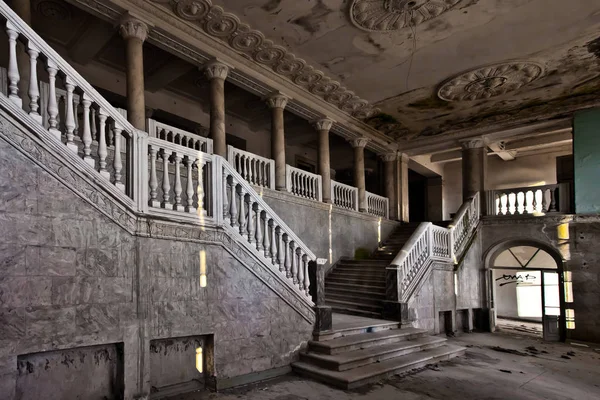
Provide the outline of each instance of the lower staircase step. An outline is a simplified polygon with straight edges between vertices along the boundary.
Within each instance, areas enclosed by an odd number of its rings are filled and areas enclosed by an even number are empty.
[[[356,300],[350,301],[333,298],[329,297],[326,293],[325,300],[326,305],[331,306],[345,307],[353,309],[363,310],[371,312],[376,312],[381,313],[380,311],[383,306],[383,301],[378,304],[369,304]]]
[[[383,313],[379,312],[375,312],[362,310],[349,307],[339,306],[340,305],[325,304],[331,307],[332,311],[336,313],[340,313],[350,315],[366,317],[373,318],[381,318]]]
[[[343,371],[337,371],[331,370],[303,361],[297,362],[292,364],[292,368],[296,372],[323,382],[332,385],[345,389],[351,389],[383,379],[387,377],[414,369],[423,367],[430,364],[452,358],[464,354],[465,348],[454,345],[447,344],[442,346],[427,350],[417,352],[352,369]]]

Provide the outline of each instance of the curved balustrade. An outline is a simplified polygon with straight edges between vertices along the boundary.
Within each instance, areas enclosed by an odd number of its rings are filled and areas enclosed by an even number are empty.
[[[381,196],[368,192],[366,192],[367,206],[367,213],[377,216],[381,217],[388,218],[389,202],[388,198]]]
[[[249,152],[238,149],[232,146],[228,146],[227,160],[235,169],[239,174],[251,184],[275,190],[275,165],[274,160],[259,156]]]
[[[287,165],[286,164],[286,187],[289,192],[297,196],[309,199],[320,201],[322,200],[322,176],[315,174]]]
[[[336,206],[350,210],[358,211],[358,189],[354,187],[337,182],[333,180],[331,181],[332,189],[331,188],[332,203]]]
[[[147,135],[137,130],[61,57],[49,46],[3,2],[0,2],[0,11],[6,21],[6,31],[8,38],[7,97],[20,108],[26,100],[29,117],[46,129],[57,142],[61,142],[71,151],[100,173],[101,177],[111,182],[115,187],[133,197],[137,186],[134,182],[129,182],[127,174],[123,173],[125,159],[137,157],[133,148],[136,137]],[[18,84],[23,66],[19,65],[17,59],[17,41],[23,42],[30,61],[28,67],[30,74],[26,96],[19,92]],[[44,66],[48,74],[48,82],[40,84],[37,73],[39,63]]]
[[[238,233],[246,243],[255,248],[268,262],[274,266],[291,281],[301,291],[308,297],[310,283],[308,271],[308,262],[316,260],[315,256],[308,248],[276,214],[246,181],[229,163],[223,161],[222,166],[217,172],[221,176],[222,185],[217,189],[221,191],[220,197],[222,201],[222,218],[224,225]]]
[[[146,125],[150,137],[154,137],[160,139],[192,149],[193,149],[207,153],[212,154],[213,150],[213,143],[212,139],[206,138],[201,136],[151,119],[147,119]]]
[[[530,187],[514,188],[488,191],[488,215],[509,215],[543,214],[550,213],[569,213],[569,185],[565,183],[559,184]]]

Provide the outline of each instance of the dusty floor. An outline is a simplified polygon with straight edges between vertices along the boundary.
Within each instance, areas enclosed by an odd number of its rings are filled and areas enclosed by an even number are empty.
[[[237,399],[260,400],[336,400],[348,399],[375,400],[400,400],[449,399],[472,400],[505,399],[517,400],[524,399],[600,399],[600,348],[583,348],[571,345],[545,343],[536,338],[500,333],[490,334],[475,333],[464,334],[450,341],[469,348],[464,356],[430,367],[408,376],[396,377],[357,390],[345,391],[334,389],[320,383],[291,375],[248,387],[230,390],[222,393],[195,393],[173,397],[168,400],[230,400]],[[515,352],[505,352],[508,348]]]

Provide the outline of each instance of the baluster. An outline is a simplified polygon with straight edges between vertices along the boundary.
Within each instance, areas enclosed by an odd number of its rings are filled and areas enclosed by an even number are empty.
[[[125,185],[121,181],[122,160],[121,149],[121,139],[122,127],[115,122],[113,127],[115,140],[114,154],[113,165],[115,171],[114,176],[114,184],[117,188],[123,192],[125,192]],[[104,124],[101,113],[99,113],[100,124]]]
[[[261,186],[266,187],[267,185],[267,175],[266,166],[265,162],[260,161],[261,181]]]
[[[74,142],[74,134],[75,124],[73,112],[73,92],[75,87],[71,79],[67,76],[65,80],[65,86],[67,90],[67,97],[65,103],[65,110],[66,114],[65,123],[67,139],[67,147],[77,154],[78,150],[77,146]]]
[[[284,235],[281,228],[277,226],[276,230],[277,240],[277,262],[279,265],[279,271],[283,273],[285,270],[285,244],[283,240]]]
[[[57,120],[57,116],[59,111],[56,96],[56,75],[58,70],[56,65],[52,61],[48,60],[47,65],[47,71],[49,75],[49,92],[47,109],[49,117],[48,124],[49,122],[49,131],[56,139],[61,140],[61,132],[57,128],[58,121]]]
[[[91,156],[91,146],[92,140],[89,116],[91,100],[85,93],[82,100],[84,109],[83,114],[83,132],[82,141],[84,145],[83,151],[84,153],[84,159],[90,166],[95,167],[95,161]],[[106,159],[107,153],[105,143],[103,147],[102,141],[104,134],[104,125],[101,121],[101,138],[99,142],[98,152],[100,168],[100,173],[103,177],[108,178],[110,177],[106,169]],[[107,115],[101,115],[101,119],[103,116],[105,121]]]
[[[296,243],[293,241],[290,242],[291,256],[291,277],[293,281],[294,285],[298,283],[297,277],[298,271],[298,267],[296,249]]]
[[[542,213],[546,213],[548,211],[547,208],[548,204],[546,198],[546,193],[547,189],[543,189],[541,190],[542,198]]]
[[[78,111],[78,107],[79,97],[74,95],[73,101],[74,117],[74,124],[75,126],[74,131],[77,136],[79,136],[79,128]]]
[[[265,257],[270,258],[271,258],[272,254],[271,253],[271,246],[270,242],[271,236],[269,230],[269,219],[267,214],[265,210],[264,226],[263,237],[263,245],[264,253]]]
[[[230,209],[229,213],[231,220],[231,226],[234,227],[238,227],[239,225],[238,213],[237,200],[238,193],[237,192],[237,186],[234,181],[232,176],[231,190]]]
[[[222,214],[225,220],[229,214],[228,183],[228,176],[226,171],[222,169],[222,178],[223,186],[222,190],[223,202],[223,207]],[[201,209],[200,205],[198,205],[198,209]]]
[[[301,291],[304,291],[304,274],[303,261],[303,257],[302,252],[300,248],[297,249],[298,265],[298,271],[297,282],[299,287]]]
[[[156,159],[158,154],[157,150],[158,150],[155,146],[151,145],[149,149],[150,155],[150,180],[149,178],[150,193],[149,206],[154,207],[160,207],[160,203],[157,199],[157,193],[158,183],[156,169]]]
[[[172,205],[169,200],[170,200],[170,196],[169,167],[169,160],[170,156],[165,149],[162,150],[163,168],[163,180],[162,184],[163,194],[163,201],[161,204],[162,207],[166,209],[172,209]]]
[[[559,190],[558,189],[558,187],[554,187],[550,189],[550,201],[549,212],[555,212],[557,211],[556,206],[556,198],[555,191]]]
[[[29,86],[30,110],[29,115],[35,120],[42,125],[42,117],[39,112],[39,108],[38,101],[40,96],[39,85],[37,74],[37,59],[39,55],[39,51],[30,41],[28,44],[28,53],[30,57],[30,75]]]
[[[92,139],[97,139],[96,117],[96,111],[92,106],[90,109],[91,119],[90,126]],[[110,146],[110,142],[106,145],[109,146]]]
[[[272,263],[273,265],[277,264],[277,246],[278,240],[276,232],[276,227],[275,222],[272,218],[269,222],[270,230],[271,234],[270,247],[270,254],[272,259]]]
[[[205,194],[204,187],[204,166],[201,160],[199,159],[194,163],[196,163],[198,178],[196,193],[197,194],[198,202],[197,208],[198,214],[207,215],[207,211],[204,207],[204,198]],[[226,208],[227,200],[227,192],[225,189],[224,194],[224,198],[223,200]],[[193,195],[191,200],[190,198],[190,207],[193,207]],[[227,185],[226,179],[225,178],[224,184]]]
[[[284,264],[287,278],[291,278],[291,261],[289,251],[290,253],[290,247],[289,238],[287,234],[283,234],[284,248],[284,258],[285,256]]]
[[[310,287],[310,278],[308,268],[308,258],[306,254],[304,254],[302,259],[303,263],[304,275],[304,290],[307,295],[309,295]]]
[[[519,200],[519,193],[515,193],[515,210],[514,214],[517,215],[521,214],[521,211],[519,209],[520,205]]]
[[[192,213],[196,211],[193,204],[194,189],[193,174],[193,169],[194,161],[190,156],[186,156],[184,161],[187,169],[186,197],[186,203],[185,212]],[[199,210],[201,210],[201,206],[200,193],[202,191],[201,184],[202,174],[202,170],[201,165],[198,169],[198,184],[196,190],[200,191],[198,192],[199,203]],[[201,160],[197,160],[198,164]]]
[[[524,214],[529,214],[529,210],[528,209],[530,205],[530,204],[527,198],[527,194],[530,192],[524,191],[524,207]]]
[[[246,229],[247,225],[247,220],[248,216],[245,209],[245,201],[246,203],[245,196],[246,198],[244,191],[243,193],[243,188],[240,184],[240,188],[239,209],[240,207],[238,219],[239,219],[239,231],[242,236],[248,232]],[[252,243],[251,239],[249,243]],[[249,211],[248,214],[250,213]]]
[[[508,205],[507,207],[508,199],[508,194],[502,193],[501,196],[501,211],[500,215],[508,215]]]
[[[255,228],[255,235],[253,235],[253,236],[256,241],[256,248],[259,252],[263,250],[263,243],[262,220],[261,222],[262,215],[262,211],[258,203],[256,205]],[[254,209],[252,213],[254,217]]]
[[[107,132],[107,142],[106,140],[107,146],[113,145],[116,146],[116,138],[112,129],[108,129]],[[92,138],[96,138],[96,135],[92,135]]]
[[[98,113],[98,118],[100,121],[100,136],[98,140],[98,155],[100,167],[100,175],[107,179],[110,179],[110,173],[106,169],[106,156],[108,155],[108,151],[106,149],[106,142],[105,138],[106,134],[106,118],[107,116],[101,108]],[[84,133],[85,131],[85,125],[84,127]]]
[[[9,97],[17,106],[22,107],[22,100],[19,96],[18,91],[18,84],[20,80],[20,76],[18,67],[16,51],[16,41],[19,35],[12,23],[8,22],[6,24],[6,29],[9,39],[9,58],[7,75],[9,82]]]
[[[174,153],[175,169],[175,174],[174,197],[174,205],[173,209],[177,211],[184,211],[185,209],[181,203],[181,198],[182,188],[180,171],[182,156],[177,152]]]
[[[256,183],[255,180],[255,172],[253,166],[254,168],[254,161],[253,159],[249,159],[249,172],[250,176],[249,181],[254,184]]]

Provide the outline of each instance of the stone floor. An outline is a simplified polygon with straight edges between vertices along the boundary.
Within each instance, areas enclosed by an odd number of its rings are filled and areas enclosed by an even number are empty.
[[[408,400],[455,399],[466,400],[509,399],[513,400],[554,399],[600,399],[600,345],[596,348],[584,348],[572,345],[547,343],[533,337],[503,333],[487,334],[473,332],[449,340],[453,343],[469,347],[465,356],[427,368],[417,373],[402,377],[395,377],[373,385],[350,391],[341,391],[316,382],[291,375],[251,386],[218,393],[195,393],[173,397],[168,400],[231,400],[236,399],[259,400],[338,400],[347,399],[382,400]]]

